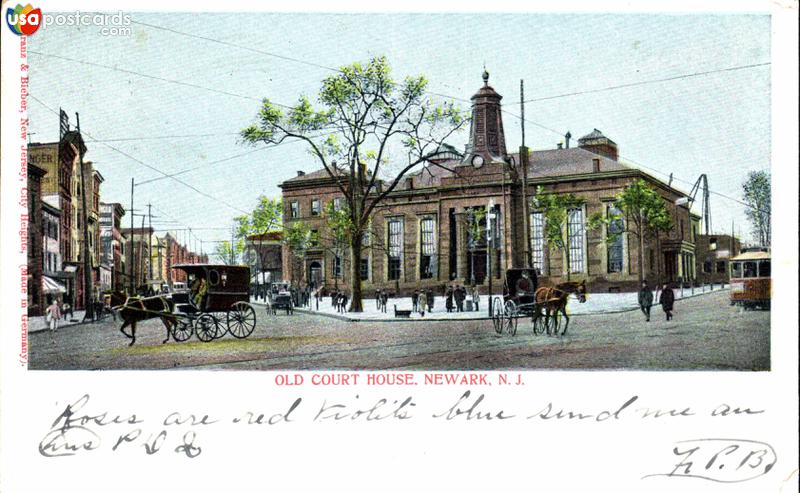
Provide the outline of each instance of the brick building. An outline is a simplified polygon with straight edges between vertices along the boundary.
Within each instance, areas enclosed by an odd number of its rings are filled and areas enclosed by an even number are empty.
[[[174,282],[187,282],[187,278],[186,273],[178,269],[173,269],[173,265],[186,264],[193,264],[198,263],[203,264],[208,263],[208,256],[204,254],[199,254],[191,251],[184,245],[178,242],[176,238],[169,233],[164,236],[164,259],[166,263],[166,281],[169,286],[172,286]]]
[[[58,276],[65,286],[64,300],[79,309],[83,307],[83,278],[79,271],[79,243],[82,239],[81,221],[78,214],[80,177],[79,168],[80,153],[86,153],[86,147],[80,135],[74,131],[66,131],[58,142],[46,143],[32,143],[28,145],[28,154],[30,162],[48,171],[42,180],[42,196],[53,201],[60,213],[58,241],[61,258],[61,270]]]
[[[501,292],[505,269],[525,266],[527,254],[522,193],[522,171],[519,153],[509,153],[506,148],[500,102],[502,98],[488,83],[488,73],[484,73],[484,84],[474,96],[469,141],[463,154],[446,145],[435,161],[409,175],[374,211],[359,268],[364,293],[383,286],[404,292],[423,287],[439,287],[448,282],[480,285],[485,293],[491,282],[494,293]],[[566,135],[566,147],[529,152],[527,179],[529,200],[538,187],[555,194],[575,194],[583,203],[568,213],[568,244],[571,259],[570,272],[566,273],[565,253],[546,246],[543,235],[543,212],[530,208],[529,229],[532,264],[541,272],[541,284],[553,284],[568,280],[586,280],[591,292],[628,291],[637,289],[640,268],[649,281],[689,281],[695,278],[695,235],[699,218],[685,205],[676,205],[677,200],[687,195],[640,170],[619,162],[617,144],[595,128],[570,148],[570,134]],[[286,280],[317,285],[349,286],[349,258],[347,250],[326,242],[325,204],[344,201],[333,179],[323,169],[309,173],[301,173],[281,184],[285,224],[303,220],[320,240],[299,258],[284,245],[283,270]],[[667,234],[645,240],[645,266],[639,266],[639,240],[626,232],[610,243],[606,227],[592,230],[586,227],[589,216],[611,214],[614,198],[636,179],[643,179],[662,196],[676,226]],[[492,232],[473,237],[475,219],[480,221],[479,230]]]
[[[59,243],[61,212],[58,206],[59,201],[57,195],[50,195],[44,197],[42,201],[42,230],[43,270],[44,280],[46,287],[46,295],[56,295],[63,294],[66,290],[64,286],[64,279],[65,275],[62,270],[61,257],[61,253],[59,249]]]
[[[149,248],[153,233],[153,229],[149,227],[141,228],[122,228],[121,233],[125,239],[125,247],[127,258],[127,266],[129,273],[127,289],[131,292],[131,280],[133,284],[133,291],[138,291],[143,288],[146,288],[146,284],[150,267]]]
[[[101,249],[100,264],[109,268],[111,276],[110,285],[112,290],[123,292],[128,288],[127,274],[124,268],[125,261],[124,248],[125,239],[122,234],[122,219],[125,214],[125,208],[120,203],[104,203],[100,202],[100,237]]]
[[[44,237],[43,233],[42,190],[42,180],[48,171],[28,162],[27,169],[27,263],[27,312],[29,316],[38,316],[43,314],[46,306],[45,287],[43,276],[44,262],[44,252],[43,247]]]
[[[248,236],[245,244],[246,252],[245,258],[249,261],[252,276],[258,284],[283,280],[283,275],[282,246],[283,233],[279,231],[265,233]]]
[[[701,283],[716,283],[729,282],[730,277],[729,260],[741,253],[741,241],[733,235],[710,235],[698,234],[696,244],[696,263],[697,281]]]

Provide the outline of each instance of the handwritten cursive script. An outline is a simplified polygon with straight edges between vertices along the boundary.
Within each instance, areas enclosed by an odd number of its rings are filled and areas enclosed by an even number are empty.
[[[679,459],[670,472],[648,475],[644,477],[685,477],[702,479],[724,483],[734,483],[748,481],[767,474],[773,468],[777,461],[777,456],[772,446],[764,442],[741,439],[705,438],[677,442],[672,452]]]

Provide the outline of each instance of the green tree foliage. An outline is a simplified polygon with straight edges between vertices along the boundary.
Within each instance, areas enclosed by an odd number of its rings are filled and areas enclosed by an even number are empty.
[[[534,207],[543,211],[544,219],[543,235],[546,243],[550,248],[554,248],[564,254],[566,261],[567,280],[570,280],[572,267],[568,238],[568,218],[569,210],[581,207],[584,201],[571,194],[560,194],[544,193],[540,186],[533,200]]]
[[[608,227],[611,223],[622,224],[621,228],[609,232],[606,236],[607,241],[613,241],[626,232],[636,236],[639,246],[639,262],[640,268],[638,273],[639,283],[645,278],[645,250],[644,245],[645,239],[650,238],[655,240],[657,244],[656,249],[660,251],[660,233],[667,233],[674,228],[672,217],[666,206],[666,200],[660,195],[642,179],[636,179],[619,194],[615,198],[613,205],[620,213],[607,215],[599,214],[592,216],[589,222],[592,228],[604,224]],[[658,277],[660,278],[660,262],[658,264]]]
[[[742,186],[743,190],[743,197],[748,207],[745,212],[753,231],[753,235],[760,245],[765,246],[771,246],[771,176],[769,171],[752,171],[748,175]]]
[[[283,243],[288,246],[291,256],[289,260],[292,277],[294,280],[302,268],[302,262],[307,250],[316,244],[318,240],[312,232],[308,224],[302,221],[293,221],[284,227]]]
[[[234,237],[237,242],[243,242],[243,263],[249,265],[253,271],[263,272],[264,259],[258,254],[263,252],[263,237],[251,248],[247,248],[247,238],[254,235],[262,235],[266,233],[280,231],[282,227],[282,200],[261,195],[258,199],[258,203],[255,209],[249,214],[234,217],[235,224]]]
[[[217,244],[213,255],[222,263],[228,265],[239,265],[241,262],[241,256],[244,251],[244,241],[234,241],[233,246],[231,242],[226,240]]]
[[[406,174],[437,156],[442,143],[467,122],[461,111],[451,103],[438,104],[424,94],[428,82],[424,76],[407,77],[401,81],[394,80],[386,57],[376,57],[365,63],[356,62],[340,68],[339,72],[324,78],[314,106],[307,96],[301,96],[295,106],[287,110],[264,98],[255,123],[242,130],[241,135],[247,144],[275,144],[288,140],[304,141],[311,153],[335,183],[344,198],[350,215],[349,258],[361,258],[363,232],[367,230],[373,211],[401,182]],[[349,273],[352,286],[351,311],[362,311],[362,296],[358,262],[350,262]]]

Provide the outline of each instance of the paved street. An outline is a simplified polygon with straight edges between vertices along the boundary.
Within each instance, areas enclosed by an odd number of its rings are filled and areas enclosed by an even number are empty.
[[[139,325],[136,345],[132,347],[110,319],[100,323],[62,328],[57,333],[41,332],[30,334],[30,369],[220,369],[263,370],[296,369],[355,369],[366,370],[417,369],[487,370],[494,369],[643,369],[769,370],[770,312],[744,312],[728,305],[728,292],[715,292],[677,302],[674,321],[665,322],[660,306],[654,307],[651,322],[647,323],[640,312],[573,316],[568,334],[562,338],[532,335],[530,320],[521,319],[516,337],[495,334],[490,321],[424,322],[348,322],[306,314],[268,316],[262,308],[257,309],[258,325],[249,339],[240,340],[229,336],[207,343],[201,342],[194,337],[186,342],[161,344],[165,331],[160,321],[152,319]]]

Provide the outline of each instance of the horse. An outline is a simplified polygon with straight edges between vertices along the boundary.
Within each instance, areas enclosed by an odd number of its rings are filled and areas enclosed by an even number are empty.
[[[157,296],[144,298],[140,297],[129,297],[122,292],[111,293],[111,301],[112,309],[118,311],[123,321],[120,331],[127,337],[131,339],[129,346],[134,345],[136,338],[136,326],[138,322],[159,317],[166,328],[166,336],[162,344],[168,341],[173,327],[177,324],[177,318],[173,315],[174,305],[172,299],[165,296]],[[131,335],[124,330],[126,326],[131,326]]]
[[[551,317],[555,318],[560,311],[565,320],[565,327],[560,335],[563,336],[567,331],[569,320],[566,310],[569,294],[577,294],[580,303],[586,302],[586,289],[585,280],[579,283],[575,282],[568,282],[557,284],[556,287],[542,287],[537,289],[535,293],[535,301],[536,305],[544,307],[546,316],[545,323],[548,335],[550,335],[549,320]],[[555,334],[558,330],[556,326]]]

